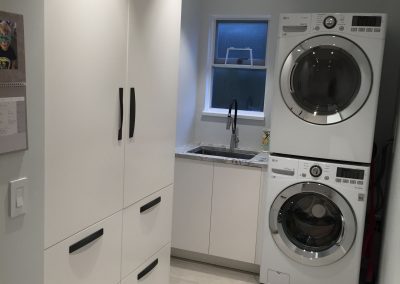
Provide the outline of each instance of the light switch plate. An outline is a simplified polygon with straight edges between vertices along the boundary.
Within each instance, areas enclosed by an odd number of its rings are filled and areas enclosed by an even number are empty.
[[[10,217],[13,218],[23,215],[26,213],[26,200],[25,200],[27,189],[28,183],[28,179],[26,178],[21,178],[21,179],[10,181],[10,195],[9,193],[10,199],[10,205],[9,203],[10,211]]]

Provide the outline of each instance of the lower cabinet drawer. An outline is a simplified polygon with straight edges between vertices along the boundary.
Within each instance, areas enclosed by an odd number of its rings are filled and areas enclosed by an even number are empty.
[[[148,260],[135,271],[127,276],[122,282],[121,284],[168,284],[170,275],[170,243],[160,251]]]
[[[123,213],[122,262],[122,278],[134,271],[147,259],[166,245],[171,242],[172,215],[173,187],[170,186],[144,199],[125,209]]]
[[[60,243],[45,250],[44,255],[45,260],[44,277],[44,284],[87,284],[91,283],[102,284],[118,283],[120,280],[121,239],[122,229],[122,212],[120,212],[82,231]]]

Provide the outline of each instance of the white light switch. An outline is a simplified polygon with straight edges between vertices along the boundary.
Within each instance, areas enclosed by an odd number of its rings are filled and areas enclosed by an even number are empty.
[[[17,217],[26,213],[25,198],[25,194],[27,190],[27,186],[28,180],[27,178],[21,178],[21,179],[10,181],[10,214],[11,218],[13,218]]]

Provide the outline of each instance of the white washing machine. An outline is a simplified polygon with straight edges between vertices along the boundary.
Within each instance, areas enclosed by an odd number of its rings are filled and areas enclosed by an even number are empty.
[[[370,163],[372,150],[379,91],[386,25],[386,16],[382,14],[327,14],[283,14],[280,18],[273,102],[271,129],[271,152],[344,161]]]
[[[266,203],[267,215],[265,227],[260,282],[268,284],[358,284],[362,249],[364,225],[368,191],[369,167],[365,165],[345,163],[339,164],[315,160],[296,159],[280,156],[271,156],[269,162],[269,171]]]

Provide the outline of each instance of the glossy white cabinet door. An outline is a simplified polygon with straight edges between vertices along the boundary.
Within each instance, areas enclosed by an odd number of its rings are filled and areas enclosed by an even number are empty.
[[[257,168],[245,167],[221,164],[214,164],[214,176],[212,206],[210,242],[210,254],[213,255],[255,264],[255,254],[257,234],[257,226],[259,206],[259,200],[261,177],[261,169]]]
[[[118,283],[120,279],[121,244],[122,224],[122,212],[118,212],[112,216],[94,225],[58,244],[46,250],[44,254],[45,266],[45,279],[44,284],[103,284]],[[70,249],[77,245],[82,241],[88,238],[92,237],[88,243],[76,251],[70,252]],[[97,235],[102,230],[103,235]]]
[[[208,254],[209,246],[210,218],[211,214],[212,182],[213,184],[213,163],[208,162],[177,158],[175,165],[174,203],[173,214],[172,247],[185,250]]]
[[[173,174],[175,145],[176,111],[177,100],[181,10],[181,0],[131,0],[130,5],[129,45],[127,89],[135,87],[136,105],[136,115],[134,137],[127,141],[125,151],[125,187],[124,203],[126,207],[147,196],[173,183]],[[125,104],[129,105],[128,97]]]
[[[170,186],[138,202],[124,210],[123,219],[122,258],[122,276],[123,278],[136,269],[147,259],[158,251],[163,247],[171,242],[173,188]]]
[[[170,243],[152,257],[151,257],[135,271],[126,277],[122,282],[122,284],[166,284],[170,283]]]
[[[116,140],[119,127],[119,88],[124,86],[126,75],[126,61],[128,14],[128,0],[46,0],[45,5],[46,96],[45,135],[46,188],[45,197],[45,247],[48,247],[72,235],[121,209],[123,202],[123,166],[124,144]]]

